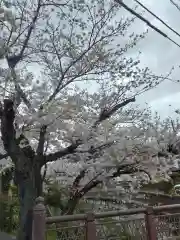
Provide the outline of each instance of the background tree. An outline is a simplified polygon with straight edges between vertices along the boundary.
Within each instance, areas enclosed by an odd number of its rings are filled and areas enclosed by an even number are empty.
[[[61,2],[52,0],[22,1],[14,0],[1,3],[1,53],[2,65],[0,71],[0,82],[2,106],[0,111],[2,147],[5,149],[0,158],[9,156],[14,164],[15,168],[15,182],[18,187],[20,206],[20,229],[18,239],[31,239],[32,227],[32,208],[36,197],[42,194],[42,183],[41,168],[48,163],[59,160],[77,162],[84,167],[84,163],[92,166],[95,170],[90,181],[79,191],[74,191],[86,173],[86,169],[82,169],[72,185],[72,189],[68,204],[64,210],[64,214],[71,213],[77,200],[93,187],[103,182],[105,173],[107,179],[117,177],[123,173],[134,173],[138,167],[128,163],[123,163],[126,157],[116,159],[115,163],[111,161],[124,144],[123,133],[121,136],[120,126],[123,121],[123,108],[136,101],[135,97],[160,83],[158,77],[151,77],[148,68],[142,69],[138,67],[139,61],[137,57],[133,58],[128,56],[128,50],[135,46],[145,35],[144,33],[138,34],[131,32],[129,27],[134,24],[135,18],[123,18],[121,13],[122,9],[112,1],[67,1]],[[131,107],[127,115],[132,122],[133,109]],[[95,168],[96,164],[92,163],[98,163],[99,167]]]
[[[178,155],[170,151],[170,146],[174,145],[174,152],[176,150],[178,141],[178,121],[175,123],[169,118],[162,121],[156,113],[155,117],[149,111],[140,114],[142,118],[137,121],[129,122],[129,126],[124,126],[116,128],[116,133],[124,139],[123,143],[116,153],[111,146],[108,150],[108,156],[103,163],[99,162],[88,164],[71,163],[69,160],[65,160],[62,165],[60,161],[47,166],[47,174],[53,182],[53,177],[59,182],[60,186],[66,186],[65,195],[63,198],[69,198],[67,196],[68,188],[71,193],[73,179],[78,178],[79,182],[73,189],[74,192],[84,190],[88,186],[85,197],[86,199],[93,200],[97,203],[101,201],[110,202],[112,206],[114,201],[122,205],[117,207],[120,208],[132,205],[134,204],[144,204],[133,199],[139,192],[139,190],[145,185],[145,181],[149,181],[146,175],[139,175],[137,171],[143,171],[143,172],[151,175],[152,179],[151,185],[160,190],[165,185],[170,184],[169,188],[173,188],[169,181],[172,169],[176,164],[177,166]],[[117,174],[117,178],[113,179],[113,171],[117,171],[118,166],[120,169],[119,175]],[[86,171],[86,174],[77,175],[82,168]],[[101,152],[104,158],[106,154]],[[125,161],[120,163],[120,159]],[[56,192],[64,192],[59,190]],[[100,203],[96,205],[99,207]],[[108,162],[111,157],[110,163]],[[88,185],[90,180],[91,184]],[[59,193],[59,199],[61,198]],[[102,172],[102,167],[104,167]]]

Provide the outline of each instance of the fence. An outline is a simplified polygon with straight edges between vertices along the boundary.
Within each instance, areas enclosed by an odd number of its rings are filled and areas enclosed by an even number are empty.
[[[60,216],[56,217],[46,217],[46,209],[44,205],[43,198],[39,197],[36,202],[34,209],[33,234],[33,240],[79,240],[114,240],[118,239],[127,240],[149,240],[172,239],[180,239],[180,204],[170,205],[166,205],[158,207],[139,208],[123,211],[112,211],[101,213],[92,213]]]

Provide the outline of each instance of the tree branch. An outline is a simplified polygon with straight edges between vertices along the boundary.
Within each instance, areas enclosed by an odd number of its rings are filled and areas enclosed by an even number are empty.
[[[67,6],[69,1],[68,1],[65,3],[58,3],[51,1],[53,2],[42,3],[41,6],[51,6],[54,7],[52,6],[57,7]]]
[[[0,154],[0,160],[1,160],[8,157],[9,156],[8,153],[4,153],[6,154]]]
[[[86,171],[84,168],[80,173],[75,179],[73,183],[72,189],[73,187],[73,189],[78,187],[81,180],[82,179],[85,177]]]
[[[61,89],[61,85],[67,72],[70,70],[73,65],[74,65],[84,57],[89,51],[92,47],[91,45],[90,47],[89,47],[82,53],[81,53],[79,57],[70,63],[68,67],[64,70],[64,72],[59,81],[57,85],[57,86],[53,92],[49,97],[47,101],[48,103],[52,101],[54,98],[55,100],[55,98]]]
[[[151,177],[147,171],[146,170],[137,168],[135,163],[131,164],[124,164],[120,165],[117,169],[111,176],[107,177],[106,178],[106,179],[110,179],[118,177],[124,174],[132,174],[140,172],[145,174],[148,175],[149,179],[151,179]],[[80,191],[76,192],[75,196],[73,197],[82,197],[88,192],[94,188],[98,185],[104,182],[103,181],[103,180],[98,179],[99,175],[101,175],[101,173],[100,173],[97,175],[83,187]],[[79,179],[83,177],[85,177],[80,173],[77,178]]]
[[[102,183],[103,183],[103,180],[97,178],[103,173],[99,173],[85,185],[82,189],[78,190],[77,188],[81,179],[85,177],[86,170],[82,170],[78,176],[75,179],[73,183],[72,189],[69,200],[68,200],[67,204],[63,213],[66,214],[72,214],[78,202],[84,195],[97,186]],[[131,174],[135,173],[140,172],[147,174],[149,176],[150,180],[151,178],[148,172],[142,169],[140,169],[135,166],[137,164],[133,163],[135,164],[123,164],[118,167],[118,169],[110,176],[105,178],[108,179],[108,178],[111,179],[117,177],[124,174]]]
[[[109,118],[116,112],[123,107],[124,107],[130,103],[133,102],[135,102],[135,97],[131,97],[133,98],[130,98],[116,105],[110,109],[105,109],[101,112],[98,120],[94,123],[93,127],[95,127],[103,121]]]
[[[3,108],[1,112],[1,129],[2,139],[4,146],[5,150],[9,153],[11,157],[15,154],[18,146],[16,142],[15,131],[14,127],[14,123],[15,115],[13,107],[13,101],[9,99],[5,99]]]
[[[25,176],[29,171],[26,160],[29,161],[29,159],[34,157],[34,152],[25,136],[22,133],[21,135],[17,140],[16,137],[16,132],[14,126],[15,113],[14,110],[13,106],[14,104],[12,100],[10,99],[5,99],[3,109],[2,107],[0,111],[1,117],[1,131],[4,148],[9,156],[10,156],[12,160],[16,166],[16,170],[20,172]],[[21,148],[19,145],[23,140],[24,145],[26,145]],[[4,157],[3,155],[2,158]]]
[[[79,192],[76,185],[76,188],[72,188],[69,199],[67,203],[63,213],[66,214],[72,214],[75,208],[78,203],[79,199],[81,199],[83,196],[83,192],[81,189]],[[80,180],[85,176],[85,172],[82,170],[78,176],[76,178],[73,184],[73,185],[78,183],[79,185]],[[100,173],[97,175],[87,184],[84,186],[91,185],[92,182],[97,179],[97,178],[100,174]],[[99,184],[98,182],[97,185]]]
[[[73,154],[77,148],[78,146],[82,144],[82,141],[81,140],[77,140],[76,142],[65,148],[61,150],[54,153],[49,154],[44,156],[44,164],[48,162],[56,161],[58,159],[70,154]]]
[[[34,158],[35,154],[35,152],[30,145],[30,144],[29,140],[25,137],[25,135],[21,133],[19,137],[19,138],[16,139],[16,142],[19,147],[20,145],[21,150],[23,150],[23,151],[25,155],[25,156]]]
[[[17,76],[14,68],[11,68],[12,79],[13,79],[15,85],[15,89],[17,93],[25,104],[29,109],[34,110],[31,108],[31,104],[23,90],[21,88],[17,80]]]
[[[38,146],[36,152],[38,156],[43,156],[44,150],[45,138],[47,127],[46,125],[43,125],[40,129],[39,141]]]
[[[108,178],[115,178],[121,176],[119,175],[127,174],[131,174],[139,172],[146,173],[144,174],[148,175],[148,176],[151,181],[151,177],[150,175],[146,170],[138,168],[136,165],[136,163],[131,163],[133,164],[124,164],[118,167],[117,170]]]
[[[80,153],[86,153],[93,154],[99,151],[101,151],[108,147],[112,146],[115,142],[116,141],[113,141],[109,142],[102,144],[99,146],[95,147],[91,146],[88,150],[78,150],[75,152]]]
[[[83,59],[89,51],[99,43],[108,38],[112,36],[112,33],[108,35],[102,37],[98,39],[97,38],[98,34],[101,29],[101,27],[98,32],[97,32],[95,37],[92,43],[88,45],[87,49],[80,53],[77,57],[76,59],[72,59],[72,60],[68,66],[67,66],[58,83],[57,86],[53,92],[49,97],[47,101],[47,102],[51,102],[56,97],[60,90],[61,90],[70,83],[72,82],[72,80],[68,81],[64,86],[61,86],[61,85],[63,81],[65,76],[72,67],[76,65],[75,64]]]
[[[25,50],[26,49],[31,35],[34,28],[36,22],[38,18],[39,13],[41,6],[41,0],[39,0],[38,3],[36,11],[31,23],[28,30],[27,35],[24,41],[23,46],[19,54],[15,56],[13,56],[7,57],[8,64],[10,68],[14,68],[17,64],[22,58]]]

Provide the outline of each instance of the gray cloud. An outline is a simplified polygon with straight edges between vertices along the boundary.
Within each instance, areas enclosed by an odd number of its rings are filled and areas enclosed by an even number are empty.
[[[138,43],[137,47],[133,49],[134,55],[137,51],[137,50],[142,52],[141,57],[140,56],[142,66],[147,66],[156,74],[161,74],[166,75],[174,65],[174,69],[171,76],[172,79],[180,79],[180,67],[179,69],[180,61],[180,48],[179,48],[168,40],[162,37],[162,36],[151,29],[150,28],[148,34],[145,39]],[[180,84],[177,84],[170,81],[166,81],[156,88],[146,93],[138,98],[138,102],[142,104],[147,101],[153,108],[159,112],[164,115],[170,114],[168,105],[172,105],[171,109],[180,106]],[[152,1],[140,0],[146,6],[159,17],[165,21],[173,28],[178,31],[179,29],[180,16],[180,12],[171,4],[169,0],[150,0]],[[180,38],[173,33],[161,23],[148,13],[146,12],[142,14],[149,20],[149,21],[160,29],[179,44],[180,44]],[[134,28],[143,31],[147,29],[147,25],[143,23],[139,20],[137,20]],[[126,3],[130,6],[135,5],[135,2],[132,0]],[[143,8],[139,7],[136,11],[141,12]]]

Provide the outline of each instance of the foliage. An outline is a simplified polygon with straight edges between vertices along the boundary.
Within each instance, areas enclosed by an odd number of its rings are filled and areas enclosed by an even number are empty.
[[[0,197],[0,207],[1,211],[0,218],[0,227],[1,231],[7,232],[12,234],[17,232],[17,231],[19,224],[19,203],[17,193],[17,187],[13,186],[15,185],[10,185],[8,191],[4,192],[1,192]],[[12,193],[12,195],[7,194],[10,190]]]
[[[9,233],[16,233],[17,229],[18,229],[19,221],[19,205],[17,199],[12,199],[6,197],[8,196],[2,197],[1,195],[0,202],[0,206],[1,212],[0,219],[1,217],[0,226],[1,231],[3,231]]]

